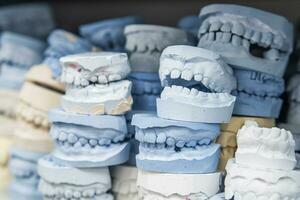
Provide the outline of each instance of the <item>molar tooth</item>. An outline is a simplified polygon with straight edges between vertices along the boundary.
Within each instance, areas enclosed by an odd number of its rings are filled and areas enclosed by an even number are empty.
[[[244,39],[242,41],[242,46],[245,47],[245,48],[248,52],[250,48],[250,42],[248,40]]]
[[[204,21],[201,26],[199,30],[199,33],[203,34],[204,33],[208,32],[209,28],[210,25],[208,21]]]
[[[106,138],[103,138],[99,139],[98,143],[100,146],[109,145],[110,144],[110,140]]]
[[[208,37],[209,42],[210,41],[214,41],[215,39],[215,33],[213,32],[209,32]]]
[[[89,81],[85,79],[81,79],[80,82],[82,86],[86,86],[89,85]]]
[[[279,53],[280,52],[276,49],[271,49],[265,52],[264,53],[264,58],[267,58],[269,60],[278,60],[280,56]]]
[[[108,78],[109,81],[116,81],[121,79],[121,76],[118,74],[111,74],[113,75],[109,75]]]
[[[136,140],[140,141],[141,142],[145,141],[144,140],[144,135],[142,131],[140,130],[137,131],[136,129],[136,133],[135,136]]]
[[[196,141],[190,141],[186,143],[185,146],[190,147],[195,147],[197,143]]]
[[[198,95],[198,93],[199,93],[197,89],[193,88],[192,87],[190,94],[194,96]]]
[[[170,137],[168,137],[166,141],[167,145],[172,147],[175,146],[175,139]]]
[[[261,37],[261,32],[258,32],[256,30],[250,40],[251,44],[258,43],[260,41]]]
[[[105,75],[101,75],[99,76],[98,77],[98,83],[102,84],[106,84],[108,81]]]
[[[227,22],[223,24],[221,28],[221,31],[224,32],[230,32],[232,27],[232,24],[228,22]]]
[[[183,148],[185,143],[183,140],[179,140],[176,144],[176,147],[181,148]]]
[[[234,23],[232,28],[231,32],[237,35],[242,36],[243,35],[245,31],[244,26],[240,23]]]
[[[217,22],[213,22],[210,27],[209,32],[218,31],[220,28],[222,24],[220,21],[215,21]]]
[[[69,143],[73,144],[77,142],[78,141],[78,137],[75,135],[71,133],[72,134],[69,134],[67,139]]]
[[[89,141],[85,138],[81,137],[79,138],[79,142],[83,145],[87,144],[88,142]]]
[[[179,77],[181,73],[178,69],[174,69],[173,71],[172,69],[171,76],[169,76],[173,79],[175,79],[179,78]]]
[[[79,148],[83,146],[82,145],[78,140],[74,145],[75,148]]]
[[[121,134],[123,135],[119,135],[114,138],[113,137],[113,142],[116,143],[123,141],[125,139],[125,135]],[[145,139],[145,138],[144,137],[144,139]]]
[[[204,138],[199,141],[198,142],[199,145],[209,145],[211,142],[212,141],[208,138]]]
[[[166,139],[167,139],[165,134],[164,133],[160,133],[157,135],[156,142],[159,143],[165,143]]]
[[[221,41],[223,43],[229,43],[231,39],[232,34],[228,32],[229,33],[223,33]]]
[[[181,74],[181,78],[185,80],[190,81],[192,78],[193,77],[193,73],[189,70],[184,70]]]
[[[190,94],[190,90],[188,88],[184,87],[182,91],[183,94],[188,95]]]
[[[242,41],[240,37],[235,35],[233,35],[232,38],[232,44],[235,46],[240,46]]]
[[[96,146],[98,143],[99,142],[95,139],[91,139],[90,138],[89,143],[91,146]]]
[[[95,82],[99,79],[95,76],[92,76],[90,79],[91,82]]]
[[[253,30],[248,28],[246,28],[244,36],[244,38],[249,39],[253,36]]]
[[[67,139],[67,134],[64,132],[60,132],[58,139],[61,141],[66,141]]]
[[[151,133],[146,133],[144,137],[144,141],[148,142],[149,143],[155,143],[156,139],[156,137],[155,133],[153,133],[149,132]]]
[[[198,74],[194,75],[194,80],[198,81],[202,81],[203,77],[203,75],[201,74]]]

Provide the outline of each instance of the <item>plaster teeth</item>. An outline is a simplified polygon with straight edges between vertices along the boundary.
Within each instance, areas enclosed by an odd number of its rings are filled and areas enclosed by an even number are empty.
[[[75,143],[74,146],[75,148],[79,148],[83,146],[82,145],[79,141]]]
[[[202,81],[203,77],[203,75],[201,74],[198,74],[194,75],[194,80],[198,81]]]
[[[216,41],[221,41],[223,36],[223,33],[221,32],[217,32],[216,35]]]
[[[264,53],[264,58],[267,58],[269,60],[278,60],[280,58],[279,51],[276,49],[271,49],[265,52]]]
[[[125,139],[125,135],[120,135],[116,136],[114,139],[113,137],[113,142],[116,143],[123,141]]]
[[[189,70],[184,70],[181,74],[181,78],[185,80],[190,81],[193,77],[193,73]]]
[[[231,31],[233,33],[240,36],[244,35],[245,31],[245,30],[244,26],[240,23],[234,23]]]
[[[77,136],[73,134],[69,134],[68,137],[68,142],[72,144],[76,143],[78,141],[78,137]]]
[[[190,141],[185,144],[186,147],[191,147],[189,148],[194,147],[197,145],[197,142],[195,141]]]
[[[67,134],[64,132],[60,132],[58,139],[58,140],[62,141],[66,141],[67,139]]]
[[[204,33],[208,32],[209,28],[210,25],[208,21],[204,21],[206,22],[203,22],[199,30],[199,33],[203,34]]]
[[[163,73],[164,77],[165,76],[171,75],[169,74],[171,73],[169,69],[164,69],[162,73]]]
[[[175,79],[179,78],[180,74],[181,74],[179,70],[175,69],[171,71],[171,76],[169,76],[173,79]]]
[[[108,81],[105,75],[101,75],[99,76],[98,77],[98,83],[102,84],[106,84]]]
[[[232,44],[235,46],[240,46],[242,41],[242,40],[239,36],[233,35],[232,38]]]
[[[265,32],[263,33],[262,34],[261,41],[261,45],[262,43],[264,47],[267,47],[271,45],[273,38],[273,34],[269,32]]]
[[[111,74],[113,75],[109,75],[108,78],[109,81],[116,81],[121,80],[121,76],[118,74]]]
[[[86,86],[89,85],[89,81],[85,79],[81,79],[80,83],[81,83],[82,86]]]
[[[226,23],[224,23],[221,28],[221,31],[224,32],[230,32],[232,27],[232,24],[228,22]]]
[[[283,47],[284,41],[282,37],[283,36],[277,35],[275,35],[273,39],[273,42],[271,46],[273,48],[281,49]]]
[[[155,143],[156,139],[156,134],[154,133],[147,133],[146,135],[145,133],[144,140],[146,142],[151,143]]]
[[[261,38],[261,32],[255,31],[253,35],[250,39],[251,44],[258,43],[260,42]]]
[[[190,90],[189,89],[184,87],[182,91],[184,93],[182,94],[189,95],[190,94]]]
[[[79,86],[81,83],[81,81],[79,77],[75,77],[74,84],[75,86]]]
[[[245,48],[248,52],[250,48],[250,42],[248,40],[244,39],[242,41],[242,46],[245,47]]]
[[[214,41],[215,39],[215,33],[213,32],[209,32],[208,37],[209,42],[210,41]]]
[[[205,34],[201,36],[199,42],[200,44],[205,43],[208,39],[208,33],[205,33]]]
[[[98,78],[96,76],[92,76],[90,79],[91,82],[97,82]]]
[[[160,133],[157,135],[156,142],[159,143],[165,143],[166,139],[167,139],[165,135],[166,134]]]
[[[253,36],[254,31],[251,29],[247,28],[245,29],[244,38],[249,39]]]
[[[190,94],[194,96],[197,96],[199,92],[197,89],[192,88]]]
[[[215,22],[213,22],[210,27],[209,32],[217,31],[221,28],[222,24],[221,22],[217,21]]]
[[[89,143],[91,146],[96,146],[98,143],[99,142],[95,139],[91,139],[90,138]]]
[[[181,140],[180,140],[176,142],[176,147],[181,148],[183,148],[185,144],[185,142]]]
[[[81,137],[80,139],[79,137],[79,142],[83,145],[87,144],[88,142],[89,141],[85,138]]]
[[[173,147],[175,146],[175,139],[170,137],[168,137],[166,141],[166,142],[168,146]]]
[[[232,34],[228,32],[229,33],[223,33],[222,37],[221,42],[225,43],[229,43],[231,39]]]

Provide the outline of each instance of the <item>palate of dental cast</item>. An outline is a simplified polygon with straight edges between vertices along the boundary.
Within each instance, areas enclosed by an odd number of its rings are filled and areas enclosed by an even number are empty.
[[[225,4],[214,4],[203,7],[199,16],[202,23],[199,29],[198,35],[199,41],[198,46],[200,47],[209,49],[221,54],[226,62],[237,68],[243,68],[268,73],[277,76],[283,76],[287,63],[288,59],[293,47],[293,26],[289,21],[281,16],[260,10],[244,6]]]
[[[124,31],[126,38],[126,45],[125,47],[129,54],[129,59],[131,66],[133,72],[157,72],[159,65],[159,59],[162,52],[165,48],[171,45],[178,45],[183,44],[188,45],[192,43],[189,38],[189,34],[182,30],[175,28],[163,26],[153,25],[127,25]]]
[[[67,166],[53,159],[52,155],[48,155],[39,160],[38,165],[38,173],[41,177],[41,180],[39,184],[39,190],[43,195],[45,199],[75,199],[102,199],[113,200],[112,196],[107,192],[111,187],[111,182],[110,175],[109,171],[107,167],[99,168],[76,168],[69,166]]]
[[[216,172],[207,174],[176,174],[151,172],[140,170],[138,172],[137,186],[139,190],[139,198],[147,200],[155,199],[162,200],[172,199],[176,200],[185,199],[192,199],[207,200],[211,197],[217,194],[219,190],[220,178],[220,173]]]
[[[243,200],[249,200],[247,199],[256,200],[261,199],[282,200],[280,199],[294,200],[299,199],[300,191],[300,170],[285,170],[263,169],[259,169],[247,167],[247,165],[237,163],[234,159],[228,161],[226,168],[227,175],[225,181],[225,198],[230,199],[234,197],[234,199]],[[248,162],[247,164],[251,164],[254,162]]]
[[[93,83],[106,84],[110,82],[117,81],[121,80],[127,77],[130,72],[130,68],[127,55],[124,53],[102,52],[93,52],[91,53],[85,53],[73,55],[65,56],[60,59],[61,65],[63,66],[61,78],[61,81],[65,83],[74,85],[78,87],[80,86],[85,87]]]
[[[67,113],[60,109],[54,109],[49,114],[49,118],[52,123],[50,134],[56,145],[53,154],[54,159],[64,164],[76,167],[97,167],[114,165],[123,163],[127,161],[129,156],[130,146],[126,138],[127,132],[126,120],[124,116],[98,115],[86,115],[71,113]]]
[[[238,131],[237,138],[238,148],[235,155],[237,163],[255,167],[261,169],[269,169],[290,170],[294,169],[296,164],[295,155],[295,142],[291,133],[291,132],[281,129],[275,127],[271,128],[259,128],[256,122],[248,121],[252,124],[247,123]]]

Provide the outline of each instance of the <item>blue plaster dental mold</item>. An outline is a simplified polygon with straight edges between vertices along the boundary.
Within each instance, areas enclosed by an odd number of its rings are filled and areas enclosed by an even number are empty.
[[[254,71],[245,70],[241,70],[235,69],[234,72],[237,79],[237,90],[233,91],[233,95],[236,96],[236,102],[234,107],[233,114],[237,115],[250,116],[264,117],[271,118],[278,118],[279,116],[282,104],[282,100],[279,98],[284,91],[284,82],[283,78],[278,77],[267,74]]]
[[[49,35],[48,40],[49,47],[46,49],[45,53],[45,57],[46,57],[43,63],[51,68],[52,72],[52,75],[56,78],[60,76],[61,72],[61,66],[59,62],[60,57],[66,56],[67,55],[87,52],[92,51],[92,45],[86,40],[77,36],[72,33],[66,31],[64,30],[58,29],[56,30],[55,30]]]
[[[211,124],[190,122],[162,119],[153,114],[137,114],[133,116],[132,123],[136,128],[136,138],[140,143],[139,153],[137,156],[137,167],[143,170],[148,171],[176,173],[208,173],[216,171],[220,152],[220,145],[212,143],[219,134],[220,128],[218,124]]]
[[[156,111],[156,99],[160,94],[162,90],[160,83],[159,77],[157,73],[132,72],[129,76],[128,79],[133,82],[132,83],[132,89],[133,105],[133,109],[136,110]]]
[[[143,24],[144,20],[140,17],[134,16],[129,16],[125,17],[112,19],[109,19],[88,24],[79,26],[79,30],[81,35],[86,38],[93,44],[98,47],[99,47],[105,51],[111,51],[124,52],[125,40],[126,40],[124,34],[124,28],[126,25],[135,24]]]
[[[202,48],[208,49],[220,54],[224,58],[225,62],[231,65],[235,68],[244,69],[262,72],[281,77],[283,76],[291,53],[293,49],[293,34],[294,32],[292,23],[282,16],[254,8],[244,6],[229,4],[212,4],[202,8],[199,15],[201,22],[198,35],[199,41],[198,46]]]
[[[186,31],[191,33],[194,36],[195,40],[195,44],[197,41],[197,36],[199,28],[201,24],[201,21],[197,15],[189,15],[191,16],[186,16],[180,19],[177,26],[182,29]]]
[[[24,80],[25,74],[29,69],[33,65],[42,62],[42,54],[45,47],[45,43],[41,41],[27,36],[14,33],[10,32],[4,32],[1,36],[0,62],[0,87],[8,89],[18,90],[22,85]]]
[[[51,8],[48,4],[42,3],[28,3],[24,4],[21,4],[9,6],[1,7],[0,10],[0,31],[10,31],[43,39],[49,35],[50,31],[52,31],[55,26],[54,22]]]
[[[50,134],[54,140],[56,148],[53,153],[53,157],[57,162],[75,167],[99,167],[115,165],[123,163],[128,160],[130,151],[130,145],[126,140],[127,130],[126,121],[124,116],[96,115],[90,115],[67,113],[60,109],[55,109],[51,111],[50,110],[49,119],[52,123]]]
[[[44,199],[69,199],[76,200],[80,199],[103,200],[111,200],[113,199],[112,195],[107,193],[108,190],[111,189],[111,180],[109,171],[107,167],[99,168],[76,168],[69,166],[63,165],[60,163],[55,162],[55,161],[50,154],[40,159],[38,163],[38,172],[41,177],[39,185],[39,190],[43,195]]]
[[[163,52],[160,59],[160,63],[159,74],[161,82],[164,87],[160,97],[157,100],[157,113],[159,117],[167,119],[187,121],[192,122],[215,123],[228,123],[231,118],[235,100],[236,98],[230,94],[232,90],[236,90],[236,79],[234,76],[232,68],[225,63],[220,55],[208,50],[196,47],[181,45],[167,47]]]
[[[37,189],[38,187],[39,177],[37,171],[37,163],[38,159],[45,155],[44,153],[40,153],[28,151],[14,147],[11,150],[11,155],[9,163],[9,169],[13,177],[13,180],[10,186],[10,191],[12,195],[13,199],[42,199],[40,194]]]

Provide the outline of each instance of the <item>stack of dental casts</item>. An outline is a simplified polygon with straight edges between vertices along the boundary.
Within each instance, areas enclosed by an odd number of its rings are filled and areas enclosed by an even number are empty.
[[[235,200],[252,199],[254,200],[259,199],[293,199],[297,200],[300,199],[300,171],[294,169],[296,164],[295,153],[295,142],[292,134],[288,131],[274,127],[272,128],[260,128],[257,123],[253,121],[246,121],[245,125],[238,131],[237,138],[238,147],[236,152],[235,159],[230,159],[227,164],[226,169],[227,175],[225,181],[225,198],[230,199],[234,197]]]
[[[39,40],[23,35],[10,32],[3,32],[1,36],[0,63],[0,102],[0,122],[1,126],[0,131],[0,181],[0,191],[4,190],[8,184],[10,175],[8,169],[9,151],[12,141],[16,122],[15,115],[15,110],[18,100],[18,94],[24,80],[25,74],[33,64],[39,63],[42,59],[42,52],[44,48],[44,44]]]
[[[113,199],[112,195],[107,192],[111,189],[111,181],[108,166],[118,165],[127,161],[129,157],[130,149],[130,145],[126,139],[127,135],[127,128],[124,113],[130,110],[132,102],[131,91],[131,82],[125,79],[130,72],[130,67],[126,53],[98,52],[91,52],[89,53],[75,54],[60,58],[60,62],[62,66],[61,81],[66,84],[66,94],[62,97],[61,104],[61,108],[54,109],[50,112],[49,117],[52,124],[50,134],[55,143],[55,147],[52,153],[47,157],[42,158],[39,162],[38,170],[41,177],[39,188],[43,195],[44,199]],[[53,176],[58,173],[62,176]]]
[[[222,147],[219,169],[223,171],[228,159],[232,158],[236,149],[236,136],[237,131],[249,117],[264,127],[270,127],[274,126],[275,119],[279,117],[282,104],[280,97],[284,90],[284,81],[282,77],[285,71],[292,48],[293,44],[293,27],[291,23],[283,17],[271,13],[256,9],[242,6],[226,4],[215,4],[204,7],[200,13],[201,25],[199,29],[198,36],[199,40],[198,47],[208,49],[218,53],[223,57],[225,62],[233,67],[235,76],[237,79],[237,88],[231,93],[236,97],[236,101],[233,112],[234,116],[228,125],[221,126],[221,135],[217,141]]]
[[[152,113],[137,114],[133,115],[132,123],[136,128],[135,138],[140,142],[139,153],[137,156],[137,166],[139,170],[137,183],[139,190],[139,198],[147,200],[154,199],[210,199],[220,191],[220,172],[217,172],[220,150],[220,145],[214,142],[220,132],[220,123],[225,123],[229,121],[231,117],[235,101],[235,97],[229,94],[232,90],[236,89],[236,80],[231,69],[222,59],[218,54],[201,48],[184,45],[176,45],[165,48],[160,58],[159,76],[163,89],[160,98],[157,99],[157,115]]]
[[[19,94],[19,100],[16,112],[17,119],[18,121],[14,139],[13,148],[11,152],[10,169],[14,177],[14,180],[11,187],[11,195],[13,199],[42,199],[42,195],[38,191],[39,176],[37,172],[37,165],[38,159],[50,152],[53,147],[53,143],[48,133],[50,128],[50,124],[48,120],[48,111],[56,107],[60,104],[61,96],[64,92],[64,86],[57,81],[56,72],[57,74],[57,62],[60,56],[73,53],[88,51],[85,46],[80,44],[80,39],[70,33],[60,30],[55,30],[49,36],[48,41],[49,45],[44,54],[45,58],[43,62],[39,61],[31,64],[35,64],[26,75],[26,80]],[[24,60],[28,60],[27,56]]]
[[[89,41],[95,46],[103,50],[104,51],[125,52],[125,48],[124,50],[126,40],[125,39],[124,30],[125,26],[132,24],[143,24],[144,20],[142,18],[135,16],[129,16],[125,17],[103,20],[99,21],[88,24],[82,25],[79,28],[80,35],[85,38]]]

